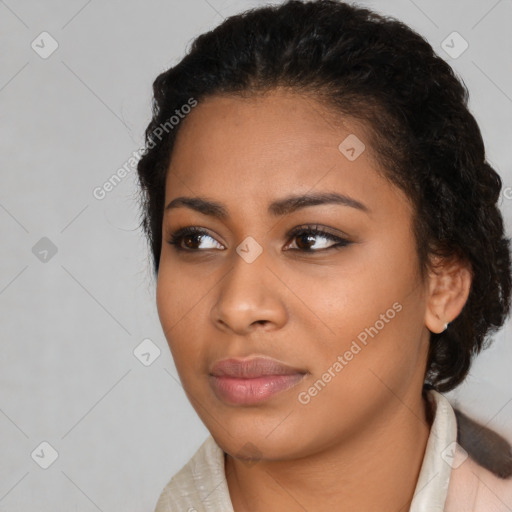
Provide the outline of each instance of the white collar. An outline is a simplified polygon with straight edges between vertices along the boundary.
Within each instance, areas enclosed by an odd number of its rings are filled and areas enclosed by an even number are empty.
[[[433,408],[434,418],[427,443],[423,461],[409,512],[443,512],[448,490],[452,467],[450,463],[455,454],[457,434],[457,426],[455,414],[451,405],[443,395],[434,390],[428,390],[427,397]]]

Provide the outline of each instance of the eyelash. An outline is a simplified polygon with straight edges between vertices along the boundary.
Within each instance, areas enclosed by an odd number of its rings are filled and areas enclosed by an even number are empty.
[[[295,228],[288,233],[288,238],[292,239],[296,238],[300,235],[305,235],[320,236],[337,243],[329,247],[322,249],[306,249],[294,248],[288,250],[310,253],[314,253],[326,251],[333,249],[337,250],[352,244],[348,239],[336,236],[321,229],[316,226],[300,226]],[[203,252],[206,250],[185,248],[181,247],[181,243],[186,236],[192,236],[205,235],[214,239],[207,231],[196,227],[185,227],[178,230],[170,236],[168,243],[174,246],[176,251],[191,252]],[[212,250],[220,250],[218,249],[209,249]]]

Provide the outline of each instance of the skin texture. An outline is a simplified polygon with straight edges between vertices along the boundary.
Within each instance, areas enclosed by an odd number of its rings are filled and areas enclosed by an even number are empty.
[[[195,410],[226,455],[224,467],[235,512],[284,510],[407,511],[412,500],[430,429],[421,392],[427,359],[429,331],[438,332],[459,314],[469,293],[470,271],[459,262],[441,265],[422,282],[412,228],[412,207],[405,195],[380,174],[364,126],[349,118],[337,121],[314,100],[280,89],[252,98],[213,96],[200,103],[182,122],[167,177],[165,205],[178,196],[205,197],[223,204],[230,214],[224,221],[183,206],[164,211],[163,242],[157,286],[157,310],[183,386]],[[209,369],[219,359],[264,355],[309,372],[298,385],[254,406],[227,405],[216,395],[209,384]],[[277,217],[266,212],[269,204],[288,195],[337,191],[364,203],[369,212],[338,204],[320,204]],[[401,308],[361,349],[306,405],[298,400],[350,347],[359,334],[374,324],[397,302]],[[317,234],[311,239],[286,236],[291,229],[303,225],[316,226],[353,243],[337,249],[326,249],[336,243]],[[209,234],[180,242],[186,253],[167,243],[172,233],[185,226],[198,226]],[[337,147],[351,133],[367,145],[359,157],[351,162]],[[249,235],[261,246],[262,253],[249,264],[235,250]],[[250,461],[242,460],[241,453],[253,453]]]

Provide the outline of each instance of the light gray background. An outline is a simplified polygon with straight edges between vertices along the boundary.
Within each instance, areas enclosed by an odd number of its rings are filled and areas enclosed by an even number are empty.
[[[165,483],[194,453],[208,433],[192,409],[178,381],[156,311],[155,294],[146,244],[138,230],[135,169],[101,201],[93,197],[93,190],[108,180],[142,144],[142,135],[150,116],[151,85],[156,75],[179,60],[193,37],[219,24],[227,16],[265,2],[233,0],[68,1],[0,0],[0,123],[0,231],[1,235],[0,286],[1,371],[0,375],[0,511],[152,511]],[[512,186],[512,145],[511,0],[460,1],[387,0],[358,2],[401,19],[423,34],[464,79],[471,93],[471,108],[480,124],[490,160],[503,177],[504,186]],[[508,324],[497,336],[494,346],[480,356],[465,384],[448,396],[462,408],[512,440],[512,386],[510,376],[512,353]],[[439,45],[452,31],[458,31],[470,45],[457,59],[450,58]],[[58,42],[58,49],[44,60],[30,45],[45,30]],[[148,367],[132,351],[147,338],[162,352]],[[31,249],[45,236],[58,248],[56,254],[42,262]],[[39,444],[46,440],[59,454],[48,470],[37,465],[51,454]],[[512,193],[501,202],[510,234]]]

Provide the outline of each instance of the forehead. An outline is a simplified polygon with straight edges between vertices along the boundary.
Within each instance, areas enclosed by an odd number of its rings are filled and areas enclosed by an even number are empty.
[[[274,162],[293,161],[295,169],[302,157],[312,158],[313,150],[319,158],[325,151],[337,154],[339,141],[356,130],[361,138],[367,139],[362,126],[336,115],[311,98],[284,90],[276,90],[266,93],[248,97],[228,96],[212,96],[198,104],[182,123],[174,148],[173,160],[193,159],[198,160],[204,159],[210,166],[215,166],[220,159],[224,167],[230,159],[244,158],[248,167],[253,162],[258,165],[263,161]]]
[[[257,197],[281,196],[294,193],[304,193],[313,189],[335,191],[354,196],[382,195],[384,187],[389,186],[382,177],[373,157],[365,125],[347,117],[337,116],[312,98],[281,90],[262,95],[245,98],[234,96],[213,96],[198,104],[182,122],[175,144],[166,185],[166,201],[181,195],[212,195],[249,203]],[[346,153],[347,146],[353,146],[354,151]]]

